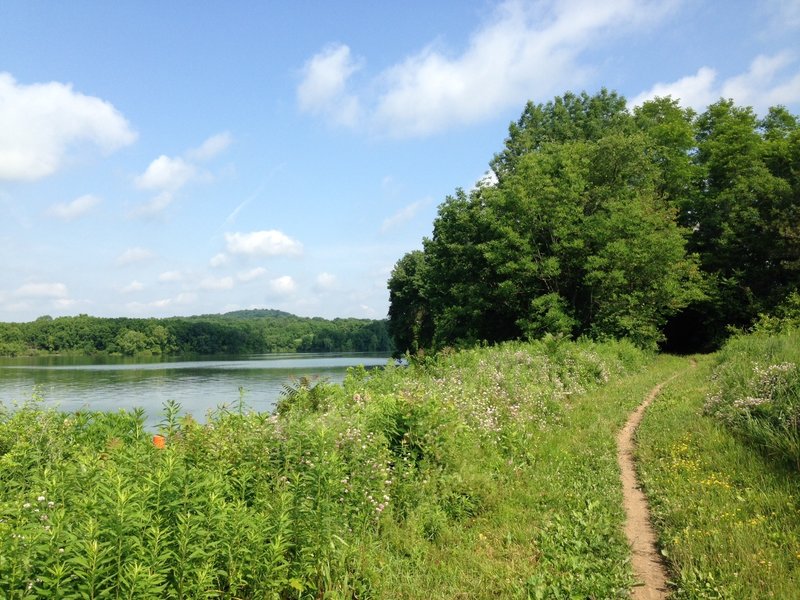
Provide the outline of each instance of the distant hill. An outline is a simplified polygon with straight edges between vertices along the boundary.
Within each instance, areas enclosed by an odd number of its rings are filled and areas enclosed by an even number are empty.
[[[29,323],[0,323],[0,354],[6,356],[55,353],[140,355],[179,354],[205,355],[216,354],[254,354],[284,352],[372,352],[387,353],[393,350],[385,320],[342,318],[332,320],[296,316],[288,312],[271,309],[251,309],[218,314],[157,319],[104,318],[81,315],[71,317],[41,318]]]

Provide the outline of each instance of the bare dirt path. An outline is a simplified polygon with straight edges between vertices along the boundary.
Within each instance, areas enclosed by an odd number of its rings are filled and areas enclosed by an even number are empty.
[[[625,533],[632,550],[632,564],[638,584],[633,588],[631,597],[637,600],[658,600],[667,598],[668,593],[666,568],[656,545],[656,535],[651,524],[649,506],[636,475],[633,454],[634,445],[633,437],[646,409],[658,395],[669,379],[651,390],[645,399],[632,414],[617,437],[617,459],[620,467],[623,487],[624,508],[626,514]]]

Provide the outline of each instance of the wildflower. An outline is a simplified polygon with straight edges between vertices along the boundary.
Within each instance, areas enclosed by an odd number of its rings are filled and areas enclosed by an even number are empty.
[[[43,495],[41,495],[37,497],[37,501],[40,502],[44,502],[46,499],[47,498]]]
[[[22,505],[24,509],[27,509],[31,507],[31,504],[28,502],[27,502]]]

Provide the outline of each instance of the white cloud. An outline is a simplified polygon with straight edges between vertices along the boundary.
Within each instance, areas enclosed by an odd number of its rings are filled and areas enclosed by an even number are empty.
[[[492,169],[489,169],[477,180],[474,186],[474,189],[483,188],[491,188],[496,187],[499,182],[497,175]]]
[[[722,86],[721,96],[725,98],[734,98],[738,104],[753,106],[757,112],[764,113],[771,106],[779,104],[786,105],[800,100],[800,69],[795,68],[793,74],[787,78],[780,79],[780,74],[796,61],[786,51],[773,56],[759,55],[752,61],[748,71],[725,81]]]
[[[176,199],[172,191],[162,191],[148,201],[143,203],[128,211],[127,216],[133,218],[144,218],[157,217]]]
[[[233,140],[232,135],[228,132],[223,132],[212,136],[207,139],[199,146],[190,150],[186,153],[188,158],[195,161],[204,161],[212,159],[229,147]]]
[[[265,268],[261,267],[257,267],[247,271],[238,273],[237,277],[240,281],[244,282],[248,282],[264,276],[267,272]]]
[[[264,230],[247,233],[226,233],[227,250],[232,254],[261,255],[265,256],[296,255],[302,253],[302,244],[278,230]]]
[[[456,125],[475,122],[493,116],[500,110],[519,105],[531,98],[553,95],[585,81],[587,71],[578,64],[579,56],[604,38],[627,28],[641,28],[664,17],[678,4],[678,0],[608,0],[601,2],[585,0],[529,2],[510,0],[499,5],[488,22],[479,27],[460,54],[432,44],[385,70],[366,86],[360,97],[348,89],[348,79],[358,66],[350,57],[350,49],[345,45],[330,46],[306,63],[306,77],[297,89],[300,109],[333,119],[337,123],[356,125],[365,121],[376,131],[399,137],[428,135]],[[360,108],[368,105],[366,119],[342,118],[351,112],[348,107]],[[377,97],[368,102],[363,98],[370,89],[378,89]]]
[[[331,290],[335,288],[337,284],[337,279],[335,275],[325,272],[318,274],[315,280],[315,288],[320,291],[327,291]]]
[[[72,307],[79,303],[77,300],[68,298],[57,298],[52,301],[53,306],[59,309],[64,309]]]
[[[138,188],[152,190],[164,190],[177,191],[196,175],[196,167],[192,164],[179,157],[170,157],[162,155],[152,161],[143,174],[134,179]]]
[[[84,215],[101,202],[101,199],[92,195],[83,195],[69,202],[59,203],[52,205],[47,211],[46,215],[56,218],[69,221]]]
[[[193,304],[197,299],[196,293],[181,293],[173,298],[166,298],[158,299],[148,302],[130,302],[125,305],[130,312],[140,313],[155,309],[159,310],[167,308],[171,306],[185,306]]]
[[[670,96],[679,100],[683,106],[702,109],[719,98],[712,89],[717,75],[716,71],[708,67],[701,67],[696,74],[686,76],[670,83],[658,82],[649,90],[638,95],[629,101],[632,106],[639,106],[644,102],[653,98]]]
[[[269,287],[272,292],[277,295],[288,295],[295,291],[296,287],[296,283],[291,276],[286,275],[272,280],[269,283]]]
[[[16,297],[31,298],[64,298],[69,295],[66,285],[62,283],[27,283],[19,287],[14,293]]]
[[[222,253],[218,253],[210,259],[209,264],[210,266],[215,268],[226,264],[229,262],[229,258],[226,254]]]
[[[419,211],[427,202],[420,200],[412,203],[404,207],[388,218],[384,220],[381,228],[381,232],[384,233],[398,227],[414,218]]]
[[[750,106],[763,115],[769,107],[779,104],[789,104],[800,101],[800,72],[796,68],[793,73],[783,74],[796,62],[789,53],[784,52],[771,56],[759,55],[751,63],[747,71],[718,83],[715,69],[703,66],[695,75],[686,76],[672,83],[657,83],[651,89],[640,94],[631,101],[631,105],[640,105],[645,101],[658,96],[670,96],[679,100],[682,105],[700,111],[721,98],[732,98],[736,104]]]
[[[123,293],[133,293],[138,292],[143,290],[145,286],[140,282],[136,280],[133,281],[119,290]]]
[[[233,138],[227,131],[212,136],[205,140],[201,145],[186,152],[186,158],[161,155],[150,163],[144,173],[135,177],[134,182],[137,187],[145,190],[158,191],[159,193],[148,201],[128,212],[128,217],[151,217],[159,215],[170,205],[174,202],[176,193],[189,183],[196,181],[213,181],[213,175],[200,169],[195,163],[210,160],[228,147],[232,142]]]
[[[345,92],[347,82],[351,75],[361,67],[360,62],[352,58],[349,47],[342,44],[335,44],[327,47],[307,61],[303,69],[303,78],[297,89],[297,96],[300,109],[311,114],[328,116],[336,124],[352,126],[356,124],[360,111],[358,98]]]
[[[232,289],[234,286],[234,282],[233,277],[227,276],[221,278],[207,277],[200,281],[199,285],[200,289],[211,291],[215,291]]]
[[[186,305],[194,303],[197,299],[197,294],[190,292],[184,292],[178,294],[174,299],[174,303],[180,305]]]
[[[83,142],[98,146],[103,152],[110,152],[134,142],[137,136],[125,118],[109,102],[73,91],[72,85],[55,82],[27,85],[20,84],[8,73],[0,73],[0,180],[36,180],[53,174],[61,167],[69,149]]]
[[[167,271],[161,273],[158,277],[158,281],[164,283],[176,282],[181,281],[183,277],[181,271]]]
[[[151,259],[155,257],[155,254],[150,250],[140,247],[133,247],[127,249],[121,254],[118,257],[116,261],[118,266],[123,266]]]

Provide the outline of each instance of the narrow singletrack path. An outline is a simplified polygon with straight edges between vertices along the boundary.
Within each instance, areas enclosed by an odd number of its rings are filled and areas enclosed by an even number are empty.
[[[624,506],[626,516],[625,533],[632,550],[632,565],[638,584],[633,588],[631,597],[637,600],[658,600],[667,598],[668,593],[666,568],[656,545],[656,536],[651,523],[649,506],[636,475],[633,453],[634,445],[633,436],[647,408],[671,379],[654,387],[645,399],[631,415],[617,438],[617,459],[621,472]]]

